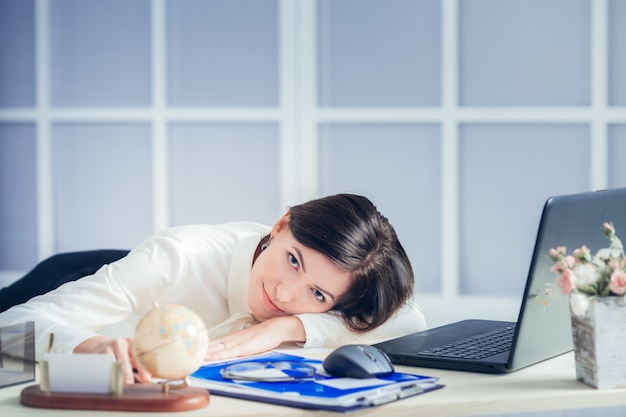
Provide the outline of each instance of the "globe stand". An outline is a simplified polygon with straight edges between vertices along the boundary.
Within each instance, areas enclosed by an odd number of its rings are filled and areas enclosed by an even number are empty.
[[[189,381],[189,377],[188,376],[183,378],[182,382],[177,384],[173,381],[171,380],[167,380],[162,383],[162,392],[167,393],[169,393],[171,389],[172,390],[176,390],[185,388],[189,386],[190,385]]]

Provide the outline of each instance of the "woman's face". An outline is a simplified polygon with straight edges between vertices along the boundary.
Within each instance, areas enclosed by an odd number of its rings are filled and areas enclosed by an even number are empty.
[[[253,314],[259,319],[268,319],[273,317],[305,313],[314,313],[325,312],[333,308],[339,297],[347,291],[351,278],[351,274],[337,266],[326,256],[299,243],[293,236],[288,226],[290,216],[286,214],[273,226],[271,243],[258,257],[252,267],[248,293],[248,304]]]

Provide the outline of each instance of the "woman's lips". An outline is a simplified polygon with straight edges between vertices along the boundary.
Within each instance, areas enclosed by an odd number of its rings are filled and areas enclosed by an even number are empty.
[[[283,313],[283,311],[273,303],[266,290],[264,286],[263,287],[263,293],[267,306],[268,304],[269,309],[275,312],[282,313]]]

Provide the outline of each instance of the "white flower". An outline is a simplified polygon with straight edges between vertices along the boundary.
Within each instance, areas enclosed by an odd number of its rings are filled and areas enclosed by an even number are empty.
[[[570,293],[570,306],[573,313],[578,317],[583,317],[585,314],[589,306],[589,302],[587,296],[577,293]]]
[[[592,264],[588,263],[583,263],[585,264],[580,264],[576,267],[574,272],[576,277],[576,285],[590,285],[596,282],[596,268]]]

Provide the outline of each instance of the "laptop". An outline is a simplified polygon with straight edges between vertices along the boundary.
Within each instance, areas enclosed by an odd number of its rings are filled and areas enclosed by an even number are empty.
[[[557,275],[549,270],[553,264],[548,255],[549,249],[564,245],[569,252],[586,244],[592,253],[609,246],[609,240],[602,234],[602,223],[612,222],[618,235],[626,235],[626,188],[621,188],[550,197],[544,204],[517,322],[509,322],[485,320],[466,320],[426,330],[383,342],[374,345],[386,353],[394,364],[463,371],[489,373],[506,373],[515,371],[572,350],[573,346],[568,299],[556,285]],[[493,342],[487,342],[486,352],[478,353],[483,340],[500,339]]]

